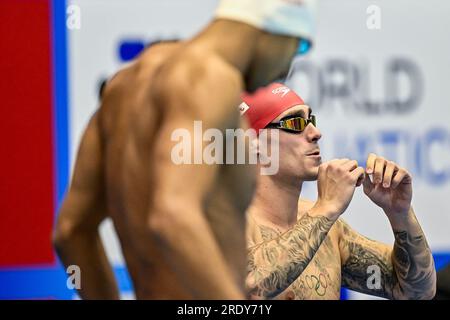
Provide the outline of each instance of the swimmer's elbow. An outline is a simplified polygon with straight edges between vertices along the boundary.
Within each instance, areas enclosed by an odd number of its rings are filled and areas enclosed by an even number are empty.
[[[66,215],[64,211],[61,211],[58,217],[57,222],[54,228],[51,236],[51,240],[54,247],[58,252],[69,246],[73,243],[78,239],[82,239],[91,238],[99,233],[98,232],[97,228],[90,226],[89,227],[81,223],[75,219],[70,215]]]
[[[52,233],[52,243],[57,252],[61,251],[71,242],[74,237],[75,232],[73,226],[69,223],[63,219],[59,218],[57,223]]]
[[[422,292],[421,293],[418,298],[420,300],[431,300],[435,297],[437,288],[437,281],[436,268],[435,270],[434,265],[433,263],[433,267],[428,274],[424,277],[423,281],[424,285],[423,286],[424,290],[419,290]]]
[[[148,219],[147,224],[149,232],[152,238],[157,241],[159,245],[169,247],[175,244],[179,241],[184,241],[188,235],[199,231],[197,230],[194,222],[202,213],[196,210],[195,214],[192,207],[184,206],[180,209],[174,208],[172,204],[156,210],[153,210]],[[197,215],[197,218],[193,217]]]
[[[421,285],[417,286],[417,288],[412,288],[411,292],[406,292],[404,299],[413,300],[431,300],[435,297],[437,288],[436,277],[436,273],[434,269],[433,272],[431,272],[426,276],[424,278]]]
[[[432,300],[436,296],[437,286],[435,282],[434,285],[431,286],[429,290],[427,290],[425,294],[421,297],[421,300]]]
[[[437,288],[437,283],[436,272],[434,268],[427,273],[423,273],[421,277],[414,279],[414,283],[398,283],[393,291],[392,300],[431,300],[435,297]]]

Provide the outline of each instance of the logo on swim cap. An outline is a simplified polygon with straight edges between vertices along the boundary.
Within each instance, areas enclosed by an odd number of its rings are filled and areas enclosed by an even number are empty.
[[[241,97],[243,102],[239,107],[241,114],[248,119],[250,127],[254,129],[258,132],[265,127],[287,109],[297,105],[303,105],[305,104],[302,98],[295,93],[295,91],[283,84],[279,83],[273,83],[267,87],[263,87],[252,93],[248,93],[244,92]]]
[[[242,102],[239,106],[239,111],[242,116],[249,108],[249,106],[244,102]]]
[[[284,96],[290,92],[290,88],[289,88],[285,86],[281,87],[279,87],[273,90],[272,91],[273,94],[278,94],[282,93],[281,97],[283,98]]]

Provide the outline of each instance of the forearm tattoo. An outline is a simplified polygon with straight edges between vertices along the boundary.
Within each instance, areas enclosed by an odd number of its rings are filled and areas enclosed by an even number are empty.
[[[435,280],[435,270],[433,258],[423,233],[414,236],[405,231],[395,231],[395,241],[392,260],[394,268],[396,272],[398,281],[398,285],[394,287],[393,297],[405,297],[412,299],[433,298],[429,292],[434,292]]]
[[[313,217],[306,214],[299,219],[294,227],[288,231],[282,234],[268,234],[275,231],[270,229],[266,230],[261,226],[261,233],[264,240],[269,240],[249,249],[248,254],[248,274],[247,283],[250,294],[262,297],[273,298],[289,287],[300,275],[304,271],[326,237],[334,222],[334,221],[322,216]]]
[[[366,244],[372,241],[368,239],[364,239],[364,242],[349,242],[345,244],[350,253],[349,257],[342,269],[342,284],[343,286],[356,291],[386,298],[390,298],[392,293],[392,289],[397,282],[397,278],[394,272],[389,253],[388,253]],[[379,278],[380,287],[373,287],[368,284],[370,274],[369,271],[371,266],[376,266],[380,269]]]
[[[435,282],[435,275],[434,262],[423,232],[419,228],[420,232],[415,232],[414,236],[406,231],[394,231],[395,243],[392,251],[385,249],[375,242],[361,236],[357,238],[348,237],[344,244],[349,251],[349,257],[342,269],[342,284],[351,289],[361,292],[390,299],[428,299],[433,297]],[[375,288],[368,286],[368,279],[370,275],[368,272],[370,266],[377,266],[380,271],[380,287]],[[347,231],[344,226],[344,238]]]

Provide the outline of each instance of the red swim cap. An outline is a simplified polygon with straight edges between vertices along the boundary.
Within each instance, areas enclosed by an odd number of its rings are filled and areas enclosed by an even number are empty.
[[[266,87],[261,88],[252,94],[244,93],[241,97],[243,101],[239,107],[241,114],[246,116],[249,121],[250,127],[254,129],[259,133],[259,130],[264,128],[282,113],[286,110],[296,105],[305,105],[304,101],[292,90],[283,84],[277,83],[273,83]]]

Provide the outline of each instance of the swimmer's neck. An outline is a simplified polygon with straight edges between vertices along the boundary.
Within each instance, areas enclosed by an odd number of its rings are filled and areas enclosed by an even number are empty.
[[[295,180],[287,181],[276,175],[268,176],[259,175],[257,186],[254,197],[251,204],[249,212],[257,216],[261,219],[285,229],[291,228],[296,222],[298,218],[298,204],[303,182],[296,179]]]
[[[256,28],[246,24],[229,20],[221,19],[217,19],[209,24],[209,26],[193,39],[192,42],[200,46],[206,50],[209,50],[214,52],[230,64],[239,70],[242,74],[246,74],[249,67],[255,54],[257,41],[262,31]]]

